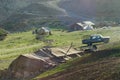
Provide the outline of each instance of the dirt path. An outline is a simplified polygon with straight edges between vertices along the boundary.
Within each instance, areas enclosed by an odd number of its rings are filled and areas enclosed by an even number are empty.
[[[96,80],[94,79],[101,80],[114,80],[110,78],[112,77],[111,75],[115,74],[118,68],[120,68],[118,65],[120,64],[120,58],[111,58],[109,59],[104,59],[104,60],[91,63],[74,66],[72,69],[69,69],[65,71],[51,76],[46,78],[40,79],[38,80]]]

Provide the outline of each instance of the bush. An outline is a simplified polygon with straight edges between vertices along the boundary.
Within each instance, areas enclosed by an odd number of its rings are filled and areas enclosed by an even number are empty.
[[[1,28],[0,29],[0,40],[4,40],[8,33],[7,31]]]

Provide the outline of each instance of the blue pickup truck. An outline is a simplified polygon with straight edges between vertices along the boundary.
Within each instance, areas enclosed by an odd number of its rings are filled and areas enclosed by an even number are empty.
[[[88,46],[90,46],[94,43],[105,42],[103,43],[108,43],[110,39],[110,37],[108,36],[103,36],[100,34],[96,34],[92,35],[87,39],[82,40],[83,45],[84,44],[88,44]]]

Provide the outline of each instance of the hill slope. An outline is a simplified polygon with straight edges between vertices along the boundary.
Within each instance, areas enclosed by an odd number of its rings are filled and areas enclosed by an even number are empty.
[[[2,14],[4,18],[5,16],[6,18],[10,16],[10,15],[19,14],[17,13],[24,14],[29,14],[34,15],[47,16],[43,13],[46,13],[48,17],[49,16],[50,16],[49,12],[53,14],[51,15],[64,15],[65,13],[62,9],[57,6],[57,2],[58,4],[59,0],[54,0],[48,1],[50,0],[43,0],[45,1],[41,0],[33,0],[35,1],[31,0],[3,0],[5,1],[1,0],[0,1],[0,5],[1,3],[0,8],[1,6],[0,10],[1,12],[0,14],[2,18]],[[40,14],[39,13],[39,12],[45,12]],[[0,21],[1,20],[3,19],[0,19]],[[37,5],[34,5],[35,4]],[[55,12],[57,13],[54,13]]]
[[[36,25],[30,25],[33,23],[37,24],[38,25],[43,26],[45,26],[40,23],[34,23],[37,22],[37,21],[42,22],[43,19],[48,19],[50,18],[51,20],[56,19],[64,22],[67,23],[69,22],[70,23],[85,20],[92,20],[105,21],[103,20],[111,21],[115,21],[119,23],[120,11],[120,4],[119,6],[120,1],[118,0],[73,0],[75,1],[71,0],[36,0],[32,1],[34,0],[0,0],[0,18],[1,24],[4,28],[8,30],[13,28],[14,30],[12,31],[18,31],[17,29],[19,29],[22,31],[22,28],[19,26],[24,26],[25,28],[23,31],[26,30],[30,29],[33,26],[37,27],[36,26]],[[15,28],[17,25],[17,28],[16,30]],[[48,21],[47,21],[48,23],[50,22]]]
[[[81,42],[82,38],[86,35],[96,34],[101,34],[105,36],[109,36],[111,37],[110,44],[101,44],[104,46],[99,46],[99,50],[103,50],[103,52],[101,51],[93,54],[87,57],[87,59],[85,58],[84,57],[81,63],[81,58],[77,60],[73,60],[71,63],[71,61],[65,64],[65,65],[63,64],[55,69],[55,70],[50,71],[45,73],[41,75],[40,75],[43,79],[43,75],[45,77],[49,75],[54,74],[61,71],[71,69],[70,66],[74,68],[83,64],[83,66],[85,66],[84,64],[89,65],[88,62],[88,61],[92,62],[93,65],[95,60],[95,63],[101,59],[107,57],[105,56],[109,56],[110,57],[109,60],[111,61],[114,59],[110,60],[111,56],[115,56],[115,61],[117,61],[116,59],[116,55],[119,58],[120,53],[119,55],[120,45],[118,43],[119,43],[120,39],[119,35],[120,29],[120,27],[113,27],[115,28],[105,29],[97,29],[93,31],[78,31],[67,33],[69,32],[63,31],[65,32],[58,30],[52,30],[52,34],[51,36],[47,36],[46,35],[45,40],[53,40],[53,43],[50,45],[56,47],[70,46],[71,42],[73,42],[74,49],[75,48],[80,48],[78,47],[83,46]],[[29,54],[34,52],[38,50],[44,46],[49,45],[48,43],[41,41],[39,41],[35,39],[35,35],[32,34],[32,31],[28,31],[30,32],[13,33],[9,34],[8,35],[4,41],[0,41],[0,70],[4,70],[4,69],[8,68],[9,64],[16,58],[20,55],[23,54]],[[109,51],[104,51],[104,49],[106,49]],[[0,73],[0,80],[2,75]],[[85,54],[86,57],[89,54]],[[79,62],[81,64],[78,64]],[[73,64],[75,65],[70,65]],[[117,43],[115,42],[119,42]],[[106,60],[105,58],[104,60]],[[78,63],[76,63],[77,61]],[[56,77],[58,77],[57,75]],[[108,50],[109,49],[111,50]],[[108,53],[109,52],[111,53]]]
[[[24,31],[30,29],[31,29],[31,27],[35,26],[35,28],[37,24],[37,28],[39,26],[41,26],[41,21],[42,23],[44,19],[47,20],[50,18],[51,20],[56,19],[56,17],[60,16],[64,16],[67,15],[66,11],[63,9],[59,7],[58,7],[57,3],[58,4],[60,0],[34,0],[35,1],[31,0],[3,0],[5,1],[0,0],[1,7],[0,10],[1,14],[0,12],[0,21],[1,21],[0,25],[5,29],[13,32],[14,31]],[[50,21],[45,21],[48,22]],[[33,25],[34,24],[36,25]]]
[[[114,30],[113,33],[108,33],[112,31],[105,31],[105,33],[103,29],[102,32],[103,33],[99,33],[99,31],[101,31],[101,30],[96,30],[94,30],[98,32],[95,32],[96,33],[107,35],[109,35],[111,37],[110,42],[109,44],[102,44],[99,48],[100,51],[94,52],[89,54],[89,53],[87,54],[83,54],[85,55],[81,54],[82,55],[84,55],[82,56],[84,57],[76,59],[71,61],[69,61],[66,63],[59,66],[52,70],[50,70],[44,73],[39,75],[39,76],[32,80],[87,80],[91,79],[96,80],[94,79],[103,80],[118,80],[120,79],[119,75],[120,69],[119,65],[120,61],[120,46],[119,44],[120,38],[119,36],[118,38],[116,33],[120,33],[119,32],[118,28],[115,32]],[[80,35],[85,35],[81,33],[83,33],[89,34],[89,33],[91,34],[88,30],[88,33],[87,32],[80,32]],[[74,35],[74,36],[71,34],[73,37],[71,38],[75,39],[77,36],[78,35]],[[76,38],[76,39],[77,40],[74,40],[74,45],[76,42],[77,41],[81,40],[79,39]],[[82,46],[80,43],[78,46]],[[93,34],[94,34],[93,32],[92,35]],[[114,41],[115,40],[117,41]]]
[[[68,14],[70,16],[78,18],[82,17],[87,19],[96,17],[102,17],[100,16],[107,17],[116,17],[116,18],[120,16],[119,14],[120,10],[119,7],[120,7],[119,5],[120,1],[118,0],[73,0],[75,1],[71,0],[50,0],[52,1],[46,0],[33,0],[35,1],[31,0],[19,0],[21,1],[17,0],[0,0],[0,5],[1,3],[0,7],[1,7],[0,9],[1,13],[0,14],[2,18],[2,14],[4,18],[7,15],[14,14],[15,12],[15,14],[20,12],[20,13],[37,15],[46,16],[45,14],[47,14],[47,16],[54,15],[62,15],[62,16],[66,14]],[[53,14],[49,14],[48,12],[52,13]],[[46,7],[48,9],[43,9]],[[33,4],[37,4],[36,6]],[[55,12],[57,13],[54,13]]]
[[[92,80],[90,79],[95,80],[119,80],[120,78],[120,65],[119,67],[120,61],[120,46],[118,45],[115,46],[111,48],[113,49],[107,49],[100,51],[95,52],[82,57],[82,58],[77,59],[72,61],[65,64],[60,67],[57,68],[50,71],[47,71],[49,72],[45,74],[47,74],[51,76],[49,76],[44,78],[38,79],[40,78],[33,79],[36,80]],[[49,74],[51,74],[53,72],[57,73],[52,75]],[[67,66],[68,67],[63,67],[63,66]]]

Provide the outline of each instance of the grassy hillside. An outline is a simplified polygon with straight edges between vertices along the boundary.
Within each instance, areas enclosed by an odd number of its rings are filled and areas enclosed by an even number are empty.
[[[2,70],[8,67],[12,60],[13,60],[21,54],[27,54],[32,53],[37,50],[44,46],[48,45],[50,44],[41,41],[35,40],[35,36],[34,34],[33,36],[31,31],[27,32],[19,33],[9,34],[7,37],[4,41],[0,41],[0,70]],[[100,31],[100,29],[92,31],[78,31],[69,33],[65,31],[64,32],[57,30],[53,30],[52,33],[54,35],[50,36],[45,37],[47,38],[45,39],[50,40],[52,39],[54,42],[50,45],[52,46],[59,47],[66,46],[70,46],[71,42],[73,42],[74,46],[74,47],[78,47],[82,46],[81,41],[84,35],[97,34],[95,33],[100,34],[101,34],[109,36],[111,36],[111,43],[115,42],[120,40],[119,34],[120,30],[120,27],[115,27],[117,28],[107,29],[103,29],[105,30],[101,29]],[[110,45],[109,47],[111,47]]]
[[[60,1],[58,0],[54,0],[48,1],[50,0],[43,0],[45,1],[41,0],[33,0],[35,1],[31,0],[3,0],[5,1],[1,0],[0,1],[0,8],[1,6],[0,11],[1,11],[0,16],[0,21],[3,20],[7,19],[10,15],[13,15],[17,13],[25,14],[38,15],[43,16],[47,15],[48,16],[50,15],[49,12],[53,15],[63,14],[65,13],[61,10],[63,9],[60,9],[56,4]],[[51,4],[52,2],[52,6]]]
[[[50,20],[52,20],[58,16],[62,16],[66,15],[65,11],[59,7],[58,7],[57,3],[58,4],[60,0],[49,0],[51,1],[47,0],[20,0],[0,0],[0,25],[5,29],[12,32],[19,31],[24,31],[29,30],[34,27],[48,26],[47,24],[43,25],[41,24],[43,19],[47,19],[48,20],[49,17],[53,19]],[[49,23],[51,21],[46,21]],[[37,23],[34,22],[40,22],[38,23]],[[34,24],[33,26],[33,23],[36,23]]]
[[[1,61],[0,65],[0,69],[4,69],[4,68],[8,67],[9,63],[15,58],[21,54],[30,53],[31,53],[40,48],[43,44],[43,42],[35,40],[35,38],[33,34],[32,36],[32,32],[25,32],[21,33],[9,34],[5,40],[4,41],[0,41],[0,61]]]
[[[120,41],[120,37],[116,37],[119,35],[120,28],[113,28],[113,29],[98,31],[97,32],[97,33],[111,36],[111,42],[108,44],[104,44],[98,47],[102,50],[93,53],[91,54],[86,54],[81,58],[74,59],[66,63],[59,66],[52,70],[46,72],[33,79],[34,80],[87,80],[91,79],[95,80],[118,80],[120,79],[119,75],[120,71],[120,65],[119,67],[120,61],[120,44],[119,46]],[[82,32],[78,34],[84,35],[90,33],[88,34],[96,33],[96,31],[90,32],[92,31],[88,31],[88,32],[89,33],[85,32],[86,33]],[[74,35],[73,38],[77,37],[79,37]],[[76,41],[79,40],[78,38]],[[79,43],[78,45],[80,45]],[[73,36],[73,33],[72,34]]]
[[[43,26],[51,26],[47,24],[43,25],[41,24],[42,20],[46,18],[47,20],[50,16],[51,20],[56,19],[57,19],[64,22],[61,23],[66,24],[71,24],[71,23],[80,21],[85,20],[93,20],[101,21],[101,23],[104,23],[104,21],[109,21],[112,23],[116,22],[117,24],[119,23],[120,11],[120,4],[119,6],[120,1],[118,0],[110,0],[112,1],[106,0],[70,0],[34,0],[35,1],[31,0],[0,0],[0,12],[1,10],[0,17],[0,25],[2,25],[6,30],[15,31],[25,31],[31,29],[34,25],[34,27]],[[36,25],[37,24],[32,25],[32,18],[33,20],[34,18],[35,22],[40,22]],[[47,21],[48,23],[51,21]]]
[[[51,17],[43,18],[45,19],[41,18],[40,18],[37,16],[32,15],[31,17],[31,15],[23,14],[15,14],[17,15],[13,15],[9,17],[6,21],[1,24],[3,26],[1,27],[11,32],[21,32],[28,31],[34,28],[39,28],[45,26],[46,27],[55,28],[59,29],[57,28],[64,29],[65,29],[65,25],[59,20],[55,18]]]
[[[119,45],[119,50],[109,50],[98,52],[84,56],[84,57],[74,60],[71,61],[66,63],[66,64],[61,65],[58,67],[50,71],[46,72],[43,74],[32,80],[92,80],[90,79],[95,80],[118,80],[120,79],[119,74],[120,76],[120,65],[119,67],[120,61],[120,47]],[[45,77],[45,78],[40,79],[41,77]],[[49,76],[47,77],[45,76]],[[113,52],[110,52],[111,51]]]

